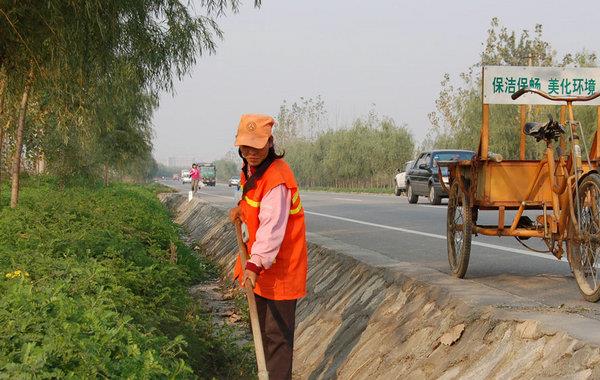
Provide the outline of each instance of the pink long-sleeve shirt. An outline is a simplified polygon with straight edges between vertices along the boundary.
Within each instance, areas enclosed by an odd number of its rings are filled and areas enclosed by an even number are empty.
[[[292,196],[291,191],[284,184],[280,184],[268,192],[260,201],[259,220],[259,226],[256,233],[256,238],[251,250],[251,256],[248,262],[252,263],[260,268],[269,269],[274,262],[281,246],[285,233],[291,207],[291,200]]]
[[[201,179],[200,178],[200,173],[199,169],[195,168],[192,168],[190,171],[190,175],[192,179],[197,180]]]

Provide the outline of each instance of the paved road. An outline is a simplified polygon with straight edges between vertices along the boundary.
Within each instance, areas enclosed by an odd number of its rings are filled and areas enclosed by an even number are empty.
[[[449,273],[446,246],[446,206],[430,206],[424,197],[415,205],[409,204],[406,197],[397,197],[390,195],[378,195],[317,192],[303,191],[301,197],[306,215],[307,231],[378,252],[399,261],[409,262]],[[551,255],[532,252],[525,249],[513,238],[476,236],[473,240],[470,262],[466,278],[513,294],[517,297],[529,298],[549,307],[556,307],[600,319],[600,305],[583,302],[566,260],[559,261]],[[219,184],[215,187],[205,187],[196,195],[224,207],[233,207],[236,194],[234,189]],[[479,222],[485,224],[497,224],[497,214],[480,211]],[[173,181],[165,181],[165,184],[186,192],[190,186]],[[544,246],[534,241],[530,244],[541,250]],[[507,213],[507,220],[513,219]]]

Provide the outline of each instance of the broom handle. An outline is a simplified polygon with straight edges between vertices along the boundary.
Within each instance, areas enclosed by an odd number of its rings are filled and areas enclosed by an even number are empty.
[[[263,344],[257,310],[255,297],[251,283],[247,281],[244,284],[244,288],[248,302],[250,318],[253,336],[258,370],[258,376],[259,380],[268,380],[268,374],[264,352]],[[235,225],[237,241],[239,249],[239,254],[243,271],[244,271],[247,259],[247,249],[242,237],[241,222],[238,218],[234,223]]]

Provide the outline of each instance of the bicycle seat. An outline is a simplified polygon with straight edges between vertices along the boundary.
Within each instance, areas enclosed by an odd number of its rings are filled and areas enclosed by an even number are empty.
[[[565,133],[564,128],[550,116],[548,123],[530,122],[526,123],[524,129],[524,134],[534,137],[538,141],[543,140],[547,141],[554,140],[558,140],[561,134]]]
[[[546,126],[548,124],[536,122],[527,122],[525,125],[524,132],[526,135],[533,136],[537,135],[540,131],[540,129]]]

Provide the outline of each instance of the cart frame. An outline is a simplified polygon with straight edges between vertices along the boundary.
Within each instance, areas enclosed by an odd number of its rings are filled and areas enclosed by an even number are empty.
[[[470,255],[471,235],[513,236],[527,248],[534,250],[522,242],[532,237],[542,239],[551,253],[561,260],[566,245],[570,264],[584,298],[593,302],[600,300],[600,204],[600,175],[597,170],[600,163],[600,106],[595,107],[598,119],[591,146],[584,161],[581,154],[580,138],[583,128],[574,118],[573,103],[590,101],[600,96],[600,92],[587,96],[552,96],[539,90],[523,88],[511,95],[513,100],[529,92],[553,101],[566,103],[561,106],[559,123],[549,122],[546,126],[536,125],[537,129],[546,128],[547,135],[537,134],[535,138],[546,143],[545,155],[539,160],[525,160],[525,155],[527,128],[525,106],[520,105],[521,125],[519,160],[505,160],[489,152],[489,131],[490,109],[489,104],[482,104],[483,115],[479,145],[476,155],[470,160],[438,162],[438,176],[442,175],[440,167],[449,167],[450,181],[448,187],[441,181],[449,195],[447,223],[448,257],[453,275],[462,278],[466,272]],[[498,210],[497,224],[490,225],[477,224],[479,210]],[[526,210],[538,210],[542,213],[534,221],[523,215]],[[516,214],[510,223],[506,223],[506,210],[516,210]],[[558,152],[555,156],[554,142],[558,142]]]

